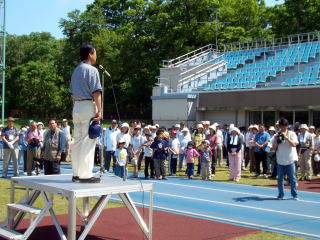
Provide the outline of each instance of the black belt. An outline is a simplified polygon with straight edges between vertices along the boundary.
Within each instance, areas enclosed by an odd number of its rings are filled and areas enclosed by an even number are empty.
[[[75,99],[77,100],[73,100],[76,101],[92,101],[92,99]]]

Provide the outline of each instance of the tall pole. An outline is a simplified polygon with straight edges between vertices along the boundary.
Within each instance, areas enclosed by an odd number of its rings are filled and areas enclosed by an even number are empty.
[[[215,38],[216,44],[216,50],[218,50],[218,10],[216,13],[216,40]]]
[[[1,68],[2,72],[2,97],[1,101],[2,105],[2,124],[4,124],[5,103],[5,72],[6,66],[5,62],[6,46],[6,7],[5,0],[3,0],[3,17],[2,36],[2,64]]]
[[[104,94],[105,90],[104,92],[105,86],[105,80],[104,82],[105,78],[104,73],[102,75],[102,102],[101,109],[102,107],[101,111],[102,110],[101,116],[102,114],[102,120],[104,117]]]

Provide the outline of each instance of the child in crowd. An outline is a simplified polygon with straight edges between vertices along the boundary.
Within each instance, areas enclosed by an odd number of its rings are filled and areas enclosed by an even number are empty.
[[[153,149],[153,155],[154,165],[156,177],[157,180],[161,179],[160,178],[160,176],[162,176],[162,180],[167,180],[165,173],[165,164],[166,156],[168,148],[168,144],[166,140],[164,140],[164,136],[163,132],[159,130],[160,131],[157,131],[156,137],[154,141],[150,146],[151,149]]]
[[[131,140],[130,145],[129,147],[132,155],[132,158],[131,163],[133,166],[134,167],[132,176],[130,177],[137,178],[138,178],[138,171],[137,167],[138,163],[138,159],[140,155],[142,149],[141,147],[143,144],[145,140],[145,139],[141,134],[141,128],[140,126],[136,126],[134,129],[134,135]]]
[[[179,155],[180,145],[179,139],[177,137],[177,132],[174,130],[172,130],[171,133],[171,137],[169,146],[169,150],[171,153],[171,157],[170,166],[171,164],[170,171],[170,175],[176,175],[177,165],[177,160]]]
[[[116,150],[114,155],[116,163],[115,175],[116,175],[122,178],[125,178],[126,174],[126,165],[127,155],[127,151],[124,147],[124,146],[126,142],[124,139],[120,139],[118,144],[118,148]]]
[[[212,152],[210,147],[210,143],[208,140],[204,140],[203,142],[202,140],[202,145],[199,151],[201,162],[201,174],[202,180],[211,180],[211,160]]]
[[[144,168],[145,179],[148,179],[149,177],[149,164],[150,166],[150,176],[153,180],[154,176],[154,168],[153,155],[153,151],[150,146],[153,142],[153,138],[152,138],[151,134],[147,134],[145,135],[146,139],[145,143],[142,145],[144,148],[145,170]]]
[[[189,179],[192,179],[194,174],[194,164],[195,160],[199,155],[199,154],[195,149],[195,143],[193,141],[189,141],[187,145],[187,147],[184,151],[185,157],[186,157],[187,167],[187,175]]]

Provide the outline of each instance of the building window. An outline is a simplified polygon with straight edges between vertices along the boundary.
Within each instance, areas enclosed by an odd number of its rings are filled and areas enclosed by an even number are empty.
[[[263,123],[267,126],[274,126],[275,124],[275,111],[264,111],[263,114]]]
[[[314,111],[313,114],[313,125],[317,127],[318,129],[320,126],[320,111]]]
[[[284,111],[280,111],[279,114],[279,118],[284,118],[288,120],[289,122],[289,124],[293,124],[293,114],[292,110],[291,112]]]
[[[309,120],[308,112],[306,111],[296,111],[295,114],[295,122],[303,123],[308,124],[309,124],[308,118]]]
[[[249,112],[249,124],[260,124],[261,122],[261,111],[251,111],[253,112]]]

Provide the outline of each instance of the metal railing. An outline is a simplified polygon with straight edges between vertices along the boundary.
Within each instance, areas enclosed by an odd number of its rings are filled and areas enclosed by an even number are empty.
[[[163,67],[167,68],[170,67],[176,67],[180,65],[189,61],[189,60],[194,59],[201,56],[206,53],[208,53],[212,51],[215,51],[215,46],[212,44],[210,44],[203,47],[197,49],[193,51],[178,57],[174,59],[168,60],[163,60]]]

